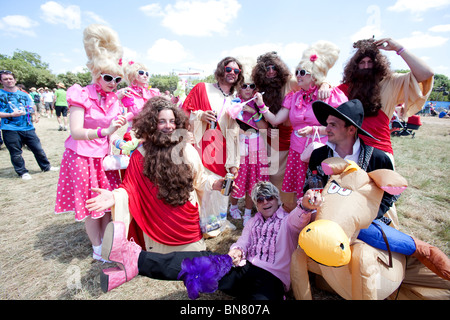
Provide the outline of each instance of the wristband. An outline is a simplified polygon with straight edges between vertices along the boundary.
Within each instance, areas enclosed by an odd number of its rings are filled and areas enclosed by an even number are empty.
[[[259,109],[261,109],[265,107],[265,106],[264,102],[263,105],[259,106],[257,105]]]
[[[98,138],[105,138],[105,136],[103,136],[101,132],[102,128],[100,127],[98,127],[97,130],[97,134]]]
[[[120,148],[120,144],[123,143],[121,142],[126,143],[126,141],[121,139],[117,139],[115,143],[115,147],[118,149],[122,149]]]
[[[405,48],[402,48],[397,51],[397,55],[401,55],[405,50]]]
[[[260,109],[259,112],[262,114],[264,114],[268,112],[269,110],[270,109],[266,106],[265,105],[264,109]]]
[[[257,118],[259,119],[254,119],[252,120],[256,123],[259,122],[262,118],[262,114],[260,114],[261,115]]]

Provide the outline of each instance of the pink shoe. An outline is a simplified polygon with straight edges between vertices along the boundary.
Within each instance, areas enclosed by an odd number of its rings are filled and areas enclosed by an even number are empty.
[[[113,268],[103,269],[100,275],[100,283],[102,291],[105,293],[121,285],[126,282],[126,272],[120,268],[119,267],[115,267]]]
[[[139,255],[142,250],[140,246],[133,241],[127,241],[125,234],[125,226],[123,222],[110,222],[105,229],[102,246],[102,257],[106,260],[118,263],[120,268],[125,271],[126,281],[129,281],[138,274],[138,261]]]

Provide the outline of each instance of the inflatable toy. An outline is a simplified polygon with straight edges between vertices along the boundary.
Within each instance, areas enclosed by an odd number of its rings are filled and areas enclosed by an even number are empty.
[[[381,169],[366,173],[354,163],[338,158],[329,158],[322,163],[322,170],[331,177],[322,192],[324,201],[317,213],[315,220],[301,231],[299,238],[299,248],[293,253],[291,263],[291,277],[293,293],[296,299],[312,299],[308,271],[321,276],[331,289],[345,299],[362,300],[401,299],[450,299],[450,260],[442,251],[424,242],[404,234],[392,227],[373,224],[384,192],[398,195],[406,189],[407,181],[395,171]],[[404,247],[395,243],[405,241],[409,242]],[[364,241],[358,238],[359,233]]]

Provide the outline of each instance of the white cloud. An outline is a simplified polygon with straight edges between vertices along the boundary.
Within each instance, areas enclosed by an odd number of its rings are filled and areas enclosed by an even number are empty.
[[[163,14],[161,7],[158,3],[154,4],[150,4],[145,6],[140,7],[139,9],[147,15],[150,16],[162,16]]]
[[[418,31],[413,32],[411,36],[406,38],[398,39],[398,42],[402,44],[406,48],[410,49],[423,48],[427,48],[438,47],[443,45],[450,39],[440,36],[434,36]]]
[[[86,11],[82,14],[84,14],[91,20],[95,23],[108,25],[108,23],[102,18],[98,15],[91,11]]]
[[[40,6],[43,13],[42,19],[52,24],[64,24],[70,29],[81,29],[81,12],[80,7],[74,5],[70,5],[65,7],[58,3],[53,1],[49,1]]]
[[[178,63],[186,59],[189,55],[185,50],[185,48],[177,41],[172,41],[165,39],[158,39],[155,43],[151,48],[147,50],[147,58],[153,61],[164,63],[174,63],[172,64]]]
[[[380,38],[382,35],[382,31],[377,26],[373,25],[366,25],[352,35],[351,36],[350,38],[352,42],[355,42],[362,39],[366,39],[371,38],[375,35],[375,38]]]
[[[432,9],[440,9],[450,5],[450,0],[429,0],[425,1],[421,0],[398,0],[394,5],[387,8],[389,11],[400,12],[409,11],[414,14],[420,13]]]
[[[9,15],[1,18],[0,23],[0,29],[12,36],[20,35],[35,36],[34,28],[40,24],[26,16],[18,15]]]
[[[135,61],[139,60],[140,56],[140,55],[138,52],[127,47],[123,47],[123,61],[127,62],[130,61]]]
[[[445,24],[447,25],[437,25],[433,27],[429,28],[429,31],[436,32],[450,32],[450,24]]]
[[[237,0],[214,0],[202,1],[194,0],[190,1],[178,0],[174,5],[170,4],[165,6],[163,10],[158,4],[153,4],[141,7],[140,10],[149,16],[153,17],[158,16],[162,16],[162,25],[178,35],[184,35],[201,37],[208,36],[215,34],[227,34],[228,30],[227,27],[230,22],[237,18],[237,14],[241,7]]]

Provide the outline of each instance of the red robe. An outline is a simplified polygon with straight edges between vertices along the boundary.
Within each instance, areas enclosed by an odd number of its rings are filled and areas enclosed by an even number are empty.
[[[133,238],[142,248],[145,248],[145,243],[142,232],[146,234],[153,240],[159,243],[170,246],[176,246],[183,245],[199,241],[202,237],[200,226],[199,210],[198,205],[193,205],[189,200],[182,206],[174,207],[157,198],[158,189],[143,173],[144,159],[139,150],[135,150],[132,154],[125,178],[120,187],[126,190],[129,198],[129,210],[133,219],[130,224],[128,236],[129,239]]]
[[[225,167],[226,159],[226,140],[221,131],[219,124],[217,122],[217,128],[214,130],[206,130],[207,133],[203,135],[201,142],[200,141],[201,150],[198,150],[196,146],[194,145],[200,154],[204,167],[222,177],[226,175],[227,171]],[[190,92],[182,106],[188,117],[192,111],[200,110],[205,111],[212,110],[204,83],[198,83]]]

